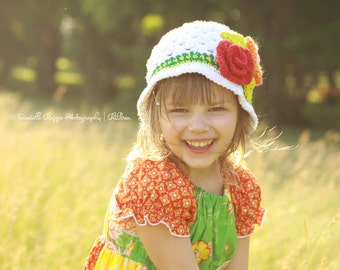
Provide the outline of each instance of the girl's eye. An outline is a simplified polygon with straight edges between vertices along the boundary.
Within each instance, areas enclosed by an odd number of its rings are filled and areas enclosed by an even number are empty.
[[[187,109],[183,108],[173,108],[175,109],[171,109],[170,112],[173,113],[184,113],[188,111]]]
[[[209,109],[209,111],[214,112],[225,111],[225,108],[223,107],[219,106],[217,107],[213,107]]]

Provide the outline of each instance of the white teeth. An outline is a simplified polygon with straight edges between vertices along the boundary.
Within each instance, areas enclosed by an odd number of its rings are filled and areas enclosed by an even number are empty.
[[[211,144],[213,140],[209,140],[207,141],[186,141],[187,144],[193,147],[205,147]]]

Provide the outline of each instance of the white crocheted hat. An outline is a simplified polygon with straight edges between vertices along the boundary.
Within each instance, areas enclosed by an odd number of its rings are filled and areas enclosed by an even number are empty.
[[[186,23],[180,27],[170,31],[162,37],[160,41],[153,49],[146,65],[147,69],[147,73],[146,77],[147,85],[139,97],[137,104],[138,116],[143,122],[148,109],[145,102],[150,96],[157,82],[166,78],[178,76],[187,73],[199,73],[219,85],[231,91],[238,96],[239,103],[244,110],[248,112],[252,120],[251,132],[255,130],[258,123],[258,119],[256,114],[252,105],[252,92],[255,86],[262,84],[262,73],[257,45],[251,37],[245,37],[226,26],[215,22],[195,21],[196,22]]]

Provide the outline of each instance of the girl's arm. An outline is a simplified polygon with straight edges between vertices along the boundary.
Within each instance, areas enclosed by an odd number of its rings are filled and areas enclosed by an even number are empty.
[[[225,270],[248,270],[249,252],[249,245],[250,239],[251,238],[247,237],[245,238],[241,238],[238,240],[238,244],[236,250],[236,251],[230,263]]]
[[[150,225],[142,226],[137,226],[136,231],[142,242],[151,260],[158,270],[200,270],[198,268],[189,237],[179,237],[171,235],[168,228],[164,224],[160,224],[155,226]]]

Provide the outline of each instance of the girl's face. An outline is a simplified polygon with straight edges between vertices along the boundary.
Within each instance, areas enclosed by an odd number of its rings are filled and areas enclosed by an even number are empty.
[[[192,89],[178,89],[168,93],[165,98],[160,113],[160,127],[166,143],[170,150],[189,167],[191,173],[205,169],[212,169],[216,167],[219,156],[227,149],[234,135],[238,117],[238,102],[234,94],[230,91],[209,82],[210,88],[201,90],[200,98],[196,98],[192,96],[195,101],[184,103],[182,98],[179,99],[175,91],[185,91],[192,92]],[[208,90],[210,94],[203,93]]]

